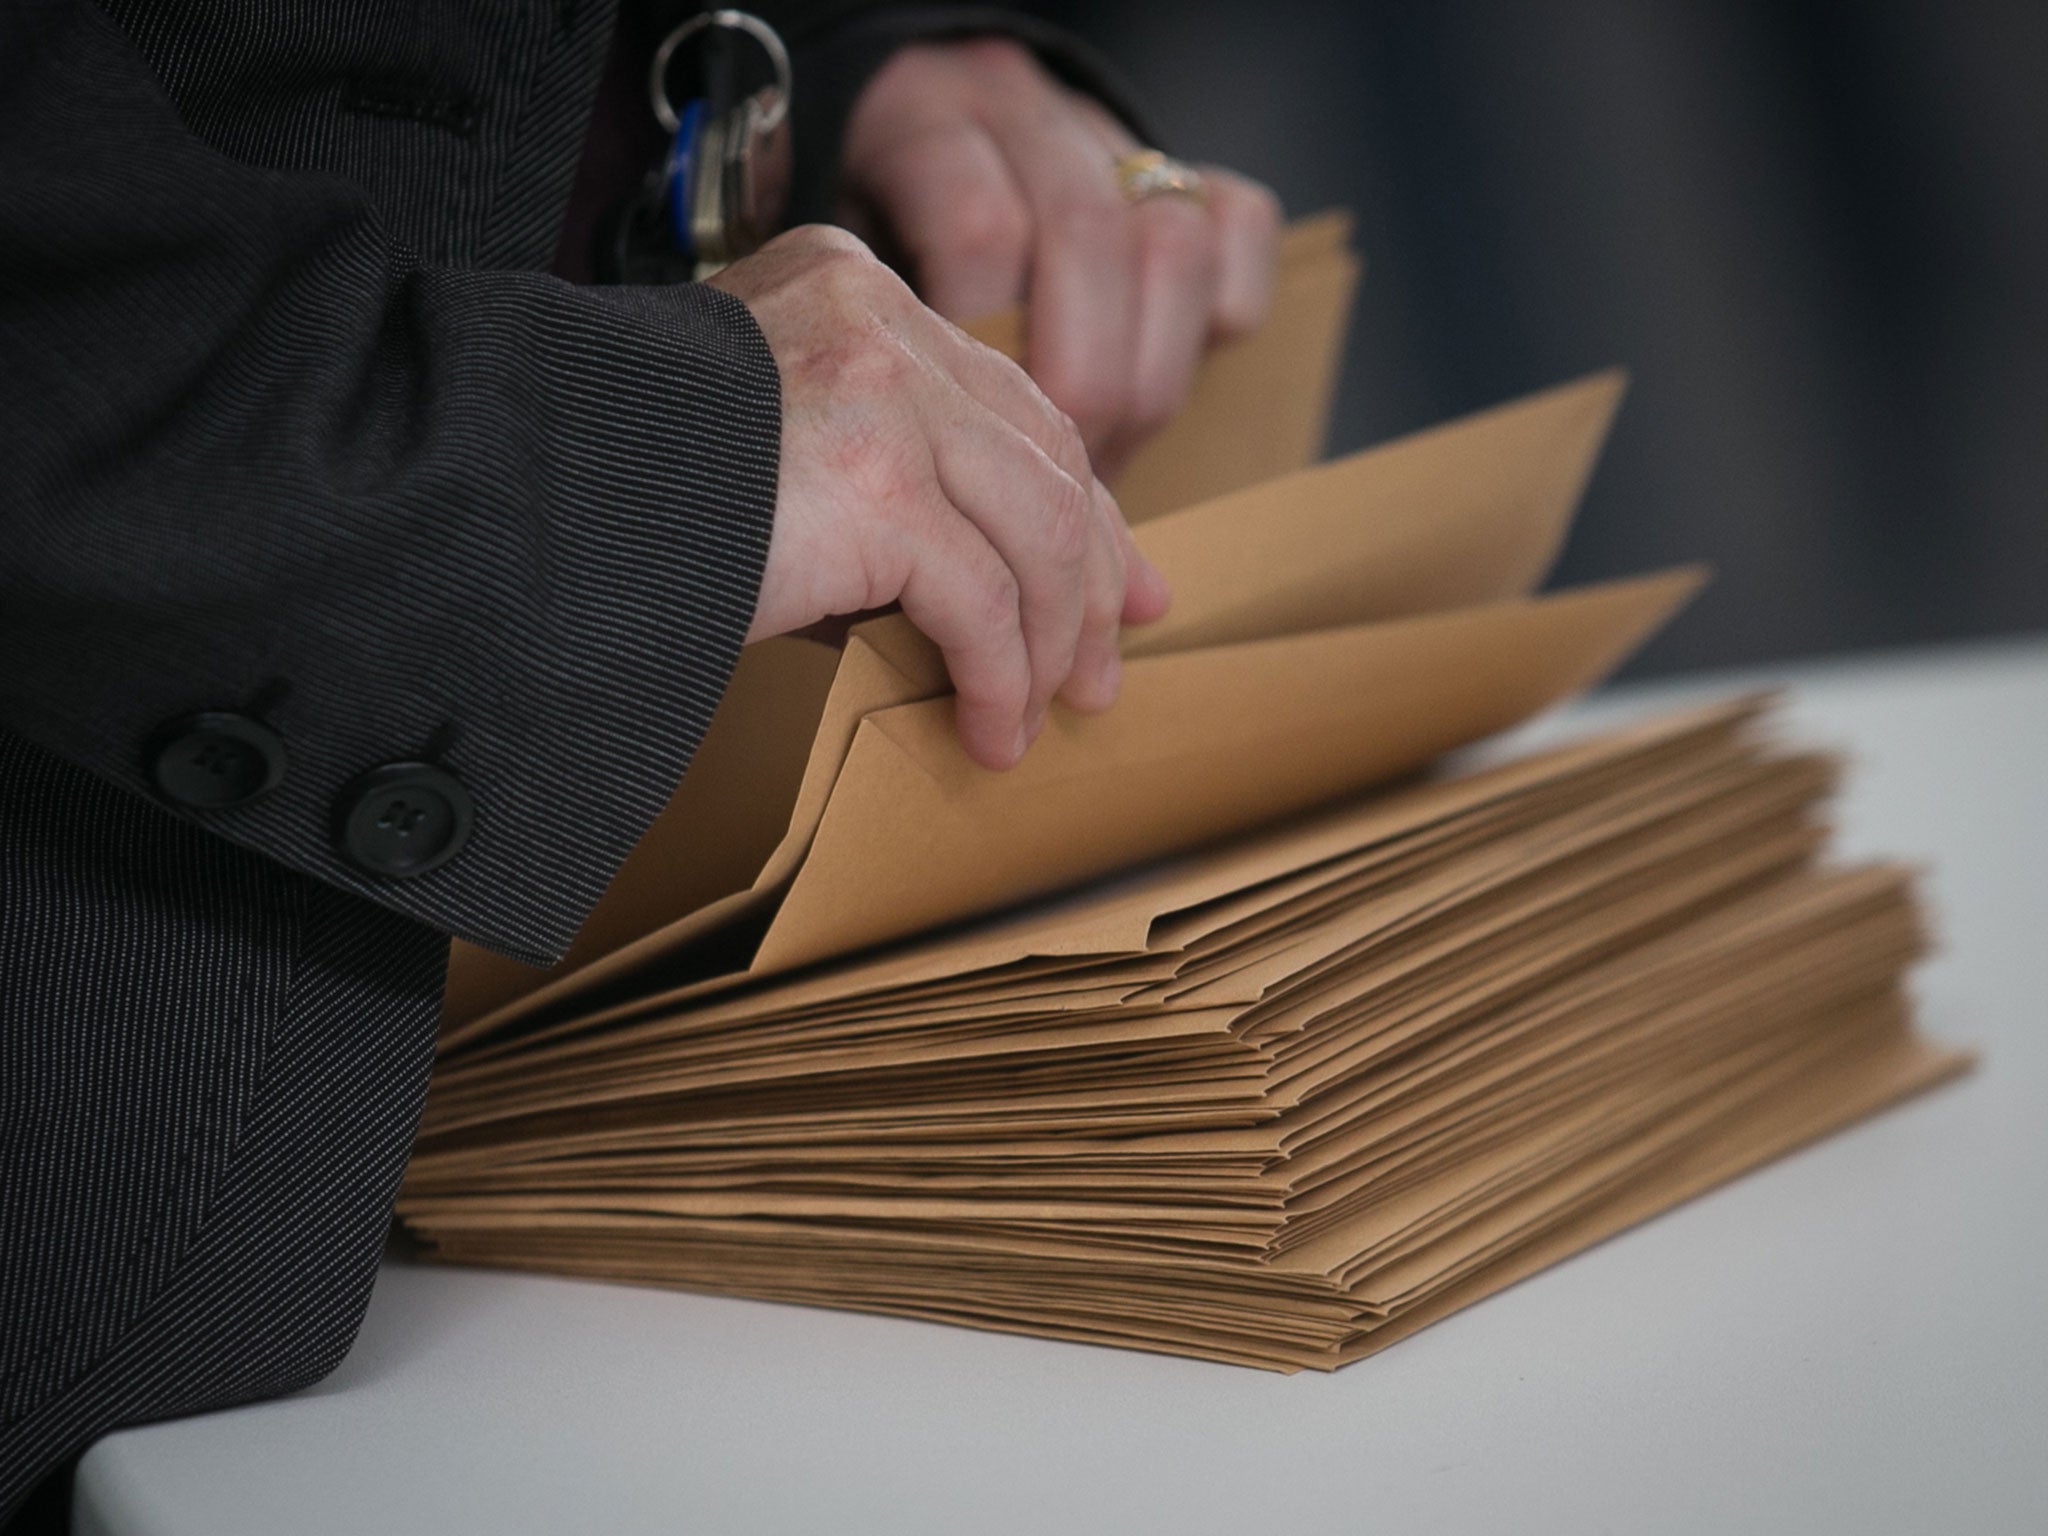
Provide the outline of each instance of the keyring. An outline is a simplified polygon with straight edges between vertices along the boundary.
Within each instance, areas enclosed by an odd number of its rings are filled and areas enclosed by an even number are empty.
[[[728,8],[694,15],[675,28],[657,48],[650,68],[649,85],[653,110],[664,130],[674,135],[682,124],[666,90],[668,68],[679,45],[713,26],[741,32],[753,39],[768,56],[775,75],[775,95],[753,124],[759,132],[771,132],[780,126],[787,115],[793,80],[790,58],[781,39],[767,23],[748,13]]]

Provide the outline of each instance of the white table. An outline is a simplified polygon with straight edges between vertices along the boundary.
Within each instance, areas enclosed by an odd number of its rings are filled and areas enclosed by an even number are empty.
[[[97,1536],[233,1536],[237,1533],[887,1532],[891,1533],[1373,1531],[1594,1532],[2048,1532],[2048,816],[2048,639],[1907,654],[1611,693],[1578,718],[1768,678],[1796,686],[1790,718],[1800,736],[1854,746],[1858,764],[1843,819],[1847,847],[1925,859],[1947,951],[1920,974],[1927,1028],[1986,1050],[1978,1073],[1621,1236],[1343,1373],[1286,1377],[1208,1364],[823,1311],[537,1278],[387,1264],[356,1351],[329,1381],[297,1398],[110,1436],[80,1466],[76,1529]]]

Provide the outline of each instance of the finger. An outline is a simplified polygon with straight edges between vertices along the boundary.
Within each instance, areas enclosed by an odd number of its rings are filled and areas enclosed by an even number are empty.
[[[957,321],[977,318],[1021,302],[1030,258],[1032,226],[1029,209],[1001,153],[986,132],[973,122],[958,122],[904,136],[871,158],[864,173],[864,190],[913,264],[920,296],[937,312]]]
[[[1105,472],[1113,472],[1143,440],[1161,429],[1184,405],[1211,329],[1218,277],[1217,231],[1205,209],[1194,200],[1176,195],[1150,198],[1133,211],[1140,237],[1140,325],[1129,410],[1123,427],[1107,447]]]
[[[1098,569],[1087,587],[1087,607],[1070,674],[1058,696],[1075,709],[1090,713],[1107,709],[1116,700],[1121,680],[1120,625],[1132,605],[1134,585],[1142,592],[1149,582],[1159,582],[1158,574],[1140,557],[1133,563],[1135,548],[1128,529],[1108,492],[1097,483],[1093,488],[1093,502],[1099,526],[1106,532],[1115,558]]]
[[[1085,649],[1093,669],[1100,671],[1104,639],[1113,651],[1124,582],[1121,551],[1093,498],[1093,478],[1076,482],[1023,433],[962,396],[973,417],[941,424],[934,435],[939,483],[949,500],[967,516],[1006,562],[1019,590],[1019,615],[1032,678],[1024,719],[1033,734],[1052,698],[1071,683],[1078,694],[1093,700],[1103,681],[1095,676],[1076,677],[1076,659]]]
[[[1164,586],[1156,571],[1139,556],[1135,568],[1130,560],[1136,549],[1120,512],[1107,490],[1098,482],[1090,482],[1090,499],[1096,527],[1106,542],[1105,555],[1091,566],[1085,588],[1085,609],[1071,670],[1057,695],[1073,708],[1090,713],[1107,709],[1117,698],[1121,678],[1120,627],[1131,604],[1134,582],[1142,592],[1152,581]]]
[[[1237,339],[1258,330],[1269,313],[1277,279],[1282,215],[1279,201],[1267,187],[1225,169],[1206,167],[1202,169],[1217,237],[1218,268],[1213,327],[1217,339]]]
[[[1163,615],[1171,598],[1164,577],[1138,549],[1116,499],[1095,474],[1077,428],[1011,360],[949,326],[955,341],[949,352],[958,380],[967,391],[1030,438],[1067,474],[1090,489],[1099,514],[1119,550],[1126,581],[1120,604],[1123,623],[1148,623]],[[1075,661],[1076,673],[1086,670],[1081,660]]]
[[[1068,108],[1059,87],[1045,80],[1011,87],[985,108],[982,120],[1024,194],[1034,222],[1028,317],[1028,355],[1031,373],[1052,400],[1077,422],[1092,453],[1114,433],[1127,411],[1137,343],[1137,247],[1130,211],[1115,183],[1110,157],[1086,120]]]
[[[1116,160],[1145,148],[1132,134],[1128,126],[1096,98],[1083,92],[1062,86],[1059,91],[1067,109],[1078,121],[1100,151],[1103,164],[1111,166],[1113,175]]]
[[[1119,511],[1115,518],[1124,552],[1127,581],[1122,617],[1124,624],[1141,625],[1154,622],[1166,615],[1171,603],[1171,589],[1164,575],[1140,548],[1129,526]]]
[[[965,751],[980,765],[999,770],[1015,765],[1029,744],[1025,715],[1031,692],[1031,671],[1021,626],[1018,586],[1006,561],[966,518],[950,505],[935,505],[900,597],[901,609],[914,625],[939,646],[955,690],[956,729]]]

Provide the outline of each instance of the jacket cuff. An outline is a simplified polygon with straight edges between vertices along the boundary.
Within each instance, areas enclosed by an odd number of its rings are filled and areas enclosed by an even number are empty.
[[[317,873],[477,944],[535,964],[559,960],[624,859],[675,792],[726,688],[757,605],[776,507],[782,412],[779,370],[757,321],[740,299],[711,286],[692,284],[671,288],[571,288],[595,335],[567,337],[547,424],[545,534],[494,572],[478,571],[472,601],[529,604],[542,623],[513,632],[529,639],[523,653],[501,658],[513,675],[496,681],[479,671],[470,698],[450,690],[443,704],[452,727],[440,761],[478,789],[474,832],[461,858],[414,880],[365,878],[328,842]]]
[[[266,587],[271,613],[208,603],[215,617],[120,630],[85,648],[79,689],[105,693],[89,675],[110,669],[132,680],[122,715],[17,717],[25,732],[229,840],[451,934],[535,965],[558,960],[623,859],[674,791],[721,697],[755,608],[773,520],[780,439],[780,376],[761,330],[741,301],[712,287],[580,289],[532,274],[432,273],[420,281],[470,290],[426,295],[425,308],[468,314],[460,364],[424,387],[444,394],[443,429],[467,442],[456,459],[398,473],[405,488],[388,499],[368,483],[324,525],[309,519],[288,541],[292,562]],[[245,803],[213,809],[166,790],[240,749],[177,729],[194,718],[255,723],[276,745],[283,771],[274,787]],[[467,822],[446,861],[408,870],[377,867],[376,857],[417,866],[449,828],[450,800],[466,801]],[[203,600],[181,577],[173,601]],[[237,550],[223,542],[216,557],[235,570]]]
[[[548,288],[577,321],[550,325],[545,437],[519,453],[522,471],[544,488],[534,521],[443,573],[463,604],[511,610],[509,624],[482,627],[492,655],[454,635],[438,657],[434,635],[420,634],[414,677],[385,679],[386,717],[321,742],[319,763],[307,763],[298,795],[252,808],[246,823],[219,827],[315,874],[482,946],[534,964],[558,960],[627,854],[675,791],[725,689],[756,606],[775,512],[781,419],[780,376],[764,335],[743,302],[717,289],[694,283],[676,288]],[[348,793],[343,780],[377,757],[411,758],[425,740],[436,763],[472,790],[475,822],[465,848],[445,865],[408,879],[369,875],[346,855],[346,830],[320,811]],[[279,713],[283,731],[295,709],[319,710],[319,698],[300,685]],[[307,813],[328,823],[306,838]]]

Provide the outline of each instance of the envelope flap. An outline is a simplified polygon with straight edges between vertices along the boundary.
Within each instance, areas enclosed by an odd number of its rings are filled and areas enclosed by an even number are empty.
[[[1695,591],[1703,574],[1685,570],[1542,598],[1132,661],[1117,710],[1090,718],[1058,710],[1024,763],[1002,775],[978,768],[957,745],[949,700],[910,703],[863,721],[809,854],[754,959],[757,975],[818,960],[972,916],[1242,829],[1418,768],[1444,752],[1504,728],[1602,676]]]
[[[1624,391],[1625,375],[1609,370],[1337,460],[1163,516],[1137,530],[1138,543],[1173,585],[1174,605],[1163,619],[1126,635],[1125,656],[1147,656],[1241,640],[1497,601],[1535,590],[1559,549]]]

